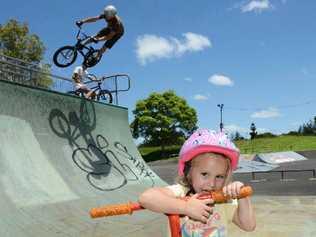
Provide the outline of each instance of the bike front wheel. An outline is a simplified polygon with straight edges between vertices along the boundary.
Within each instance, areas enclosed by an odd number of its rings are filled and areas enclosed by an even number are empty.
[[[61,67],[67,67],[74,63],[77,57],[77,53],[78,55],[76,48],[73,46],[63,46],[56,51],[53,56],[53,61],[56,66]]]
[[[106,103],[111,103],[113,102],[113,98],[111,92],[107,90],[101,90],[99,94],[97,96],[97,101],[103,102]]]

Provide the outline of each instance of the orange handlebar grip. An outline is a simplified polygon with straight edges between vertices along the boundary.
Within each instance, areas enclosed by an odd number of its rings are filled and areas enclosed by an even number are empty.
[[[239,196],[238,194],[238,199],[244,198],[252,195],[253,194],[253,190],[251,186],[245,186],[241,188],[241,191]]]
[[[218,203],[225,202],[231,199],[232,199],[228,194],[226,197],[222,191],[215,191],[211,193],[211,197],[214,201]],[[251,187],[249,186],[245,186],[241,188],[240,193],[237,197],[237,199],[239,199],[247,197],[251,195],[252,195],[253,191]]]
[[[222,191],[212,191],[212,192],[205,194],[200,195],[198,198],[201,199],[209,199],[209,198],[213,199],[215,203],[221,203],[226,202],[231,199],[232,199],[228,194],[226,197]],[[245,186],[241,188],[240,193],[237,198],[238,199],[244,198],[252,195],[253,193],[253,191],[251,187],[249,186]]]
[[[135,210],[143,209],[142,208],[138,203],[126,203],[124,204],[120,204],[108,205],[101,207],[96,208],[92,208],[90,211],[90,215],[92,218],[96,218],[108,216],[112,216],[126,214],[133,214],[131,213]]]

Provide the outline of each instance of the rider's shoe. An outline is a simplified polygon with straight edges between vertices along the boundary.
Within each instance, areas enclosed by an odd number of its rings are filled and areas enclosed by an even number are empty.
[[[98,43],[99,41],[94,37],[91,38],[93,43]]]
[[[102,52],[99,50],[96,56],[96,59],[99,61],[100,60],[102,56]]]

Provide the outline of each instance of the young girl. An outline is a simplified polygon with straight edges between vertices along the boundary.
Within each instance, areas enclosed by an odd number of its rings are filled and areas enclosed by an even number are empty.
[[[234,223],[241,229],[247,231],[254,231],[256,224],[255,217],[251,202],[249,197],[241,199],[232,203],[225,204],[213,205],[213,199],[200,200],[197,198],[200,193],[216,190],[223,190],[224,194],[236,198],[239,193],[243,183],[237,181],[233,182],[231,180],[232,173],[237,167],[239,156],[239,151],[236,147],[227,137],[224,133],[219,133],[206,129],[200,129],[191,135],[181,148],[179,158],[178,168],[179,180],[178,184],[165,187],[158,187],[150,188],[140,195],[139,202],[145,208],[153,211],[163,213],[177,214],[184,216],[181,220],[181,226],[182,236],[199,236],[203,237],[220,236],[228,236],[227,226],[230,221]],[[184,202],[180,197],[190,196],[189,200]]]
[[[94,78],[89,76],[89,75],[86,69],[86,66],[82,65],[83,66],[78,66],[74,69],[73,73],[72,78],[74,82],[75,90],[78,91],[83,92],[85,96],[85,98],[89,98],[93,99],[95,95],[94,91],[88,88],[83,82],[86,79],[94,80]]]

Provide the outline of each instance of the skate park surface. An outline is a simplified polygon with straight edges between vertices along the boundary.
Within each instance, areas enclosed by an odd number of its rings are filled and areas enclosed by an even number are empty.
[[[139,194],[149,187],[166,185],[173,182],[176,169],[176,161],[155,163],[148,165],[144,162],[134,143],[129,129],[127,108],[107,105],[60,93],[37,89],[0,80],[0,167],[1,171],[0,186],[1,199],[0,208],[2,215],[0,222],[0,237],[36,236],[117,237],[122,236],[139,237],[148,236],[157,237],[168,236],[167,220],[166,216],[145,210],[139,211],[134,214],[107,218],[91,219],[88,212],[91,208],[108,204],[126,203],[130,201],[136,201]],[[316,236],[316,182],[309,173],[292,173],[291,179],[281,181],[278,174],[261,174],[255,182],[249,174],[236,174],[236,178],[254,187],[254,193],[252,199],[257,218],[257,228],[254,232],[246,233],[231,225],[231,236]],[[310,151],[307,160],[284,164],[277,168],[316,169],[316,154]]]
[[[255,210],[257,222],[257,226],[255,232],[243,232],[233,225],[230,226],[232,234],[228,236],[244,236],[267,237],[278,236],[276,237],[316,236],[316,227],[314,223],[316,223],[316,181],[310,171],[287,173],[283,179],[281,179],[281,172],[269,173],[260,173],[253,181],[251,173],[234,173],[234,180],[238,180],[252,186],[254,193],[252,197],[252,202]],[[174,159],[164,161],[150,163],[150,165],[153,171],[161,177],[168,183],[173,183],[176,172],[177,161]],[[273,171],[290,170],[309,170],[316,167],[316,151],[309,152],[300,152],[308,158],[307,160],[281,164],[281,165]]]

